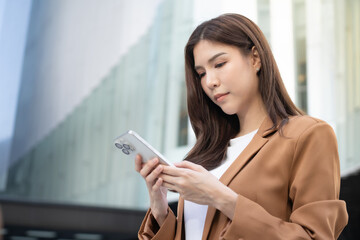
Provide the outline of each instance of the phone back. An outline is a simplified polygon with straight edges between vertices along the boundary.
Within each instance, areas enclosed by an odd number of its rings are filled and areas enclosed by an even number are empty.
[[[116,147],[120,149],[123,153],[132,157],[135,158],[136,155],[139,154],[142,156],[144,162],[145,162],[153,158],[158,157],[160,161],[164,163],[169,165],[164,156],[163,156],[157,151],[149,144],[137,134],[133,131],[129,130],[129,131],[116,138],[115,143]]]

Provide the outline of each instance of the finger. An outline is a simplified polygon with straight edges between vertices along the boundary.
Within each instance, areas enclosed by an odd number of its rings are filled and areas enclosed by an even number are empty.
[[[200,165],[184,160],[184,161],[178,163],[174,163],[175,166],[179,168],[187,168],[195,171],[199,171],[203,170],[203,167]]]
[[[162,185],[163,184],[163,180],[160,178],[159,177],[153,186],[152,189],[154,191],[158,191]]]
[[[142,162],[142,156],[138,154],[137,156],[136,154],[135,161],[135,169],[137,172],[141,172],[139,171],[141,170],[143,165]]]
[[[180,189],[175,185],[164,182],[163,181],[162,186],[166,188],[170,191],[175,192],[179,192]]]
[[[188,169],[173,167],[175,166],[164,166],[164,168],[163,173],[168,175],[175,176],[180,176]]]
[[[164,174],[163,172],[157,177],[162,178],[163,182],[164,182],[174,185],[179,181],[179,177],[166,174]]]
[[[146,178],[154,168],[158,165],[159,161],[157,158],[153,158],[155,159],[152,159],[143,164],[142,169],[141,167],[140,173],[143,178]]]
[[[156,184],[156,182],[159,177],[159,174],[160,176],[162,169],[163,171],[163,166],[159,165],[145,178],[145,179],[147,183],[151,185]]]

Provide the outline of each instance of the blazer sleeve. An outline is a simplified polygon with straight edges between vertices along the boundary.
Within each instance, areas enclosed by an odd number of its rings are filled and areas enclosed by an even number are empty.
[[[138,233],[138,239],[143,240],[151,240],[149,239],[158,240],[162,240],[166,239],[170,240],[175,238],[176,224],[176,218],[174,214],[170,208],[168,208],[169,213],[161,227],[160,228],[158,224],[151,212],[151,209],[148,210],[142,223]]]
[[[289,182],[289,199],[292,203],[292,211],[288,222],[280,219],[269,214],[263,207],[241,195],[238,196],[233,220],[228,222],[221,234],[221,239],[280,239],[288,240],[303,239],[313,239],[322,240],[337,239],[348,220],[345,202],[339,200],[340,180],[339,160],[338,155],[336,137],[331,127],[324,122],[318,122],[303,132],[298,138],[295,147]]]

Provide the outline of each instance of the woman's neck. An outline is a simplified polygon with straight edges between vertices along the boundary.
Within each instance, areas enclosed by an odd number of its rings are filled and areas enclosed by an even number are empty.
[[[255,130],[259,128],[265,118],[268,115],[264,104],[260,103],[256,108],[252,108],[252,112],[251,110],[247,112],[248,113],[242,115],[238,114],[239,122],[240,126],[240,130],[236,137],[242,136]]]

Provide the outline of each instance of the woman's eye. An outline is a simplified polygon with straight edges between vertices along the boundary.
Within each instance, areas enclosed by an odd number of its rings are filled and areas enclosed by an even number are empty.
[[[223,66],[226,62],[221,62],[223,63],[219,63],[215,65],[215,68],[219,68]]]
[[[205,71],[204,73],[199,73],[198,75],[200,79],[203,79],[201,78],[205,76]]]

